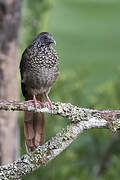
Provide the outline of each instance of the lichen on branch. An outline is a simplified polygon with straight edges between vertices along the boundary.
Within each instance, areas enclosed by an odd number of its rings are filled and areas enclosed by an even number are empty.
[[[81,108],[74,106],[69,103],[68,104],[64,103],[56,103],[52,108],[52,113],[49,105],[44,106],[46,107],[41,107],[41,105],[37,103],[37,108],[36,110],[33,103],[22,102],[10,101],[0,101],[0,110],[17,111],[27,111],[42,112],[54,114],[71,119],[70,124],[65,127],[54,137],[53,137],[47,142],[43,145],[37,148],[31,153],[27,154],[23,156],[19,159],[12,163],[8,165],[2,166],[0,168],[0,178],[1,180],[10,179],[18,179],[24,175],[28,174],[37,169],[41,166],[48,163],[49,161],[53,159],[58,155],[65,149],[82,133],[86,130],[93,128],[108,128],[112,130],[113,131],[115,131],[120,128],[120,110],[95,110],[91,109]]]

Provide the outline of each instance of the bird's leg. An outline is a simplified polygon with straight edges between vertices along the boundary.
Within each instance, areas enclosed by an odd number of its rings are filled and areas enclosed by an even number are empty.
[[[44,106],[44,101],[42,93],[41,95],[38,95],[37,98],[38,99],[37,102],[42,106]]]
[[[39,100],[37,100],[38,103],[43,106],[44,104]]]
[[[49,104],[50,105],[51,113],[52,111],[52,105],[55,103],[51,101],[48,95],[48,93],[45,94],[47,100],[44,104],[44,105]]]
[[[40,103],[38,104],[43,105],[43,103],[39,100],[37,100],[35,95],[33,95],[33,100],[35,108],[37,108],[37,103]]]
[[[25,102],[30,103],[28,102],[33,102],[33,98],[32,100],[25,100]]]
[[[34,107],[37,108],[37,100],[35,95],[33,95],[33,99]]]

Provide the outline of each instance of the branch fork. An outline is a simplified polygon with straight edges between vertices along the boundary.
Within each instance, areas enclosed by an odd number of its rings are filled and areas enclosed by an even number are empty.
[[[41,105],[37,103],[37,109],[35,108],[33,103],[22,102],[12,101],[7,101],[3,100],[5,101],[0,101],[0,110],[15,111],[26,111],[43,112],[62,116],[67,118],[71,120],[69,124],[43,145],[38,147],[32,152],[23,156],[19,159],[10,164],[3,166],[0,167],[0,178],[1,180],[12,179],[18,179],[27,174],[37,169],[41,166],[48,163],[49,161],[53,159],[58,155],[65,149],[82,133],[86,130],[93,128],[108,128],[113,131],[116,132],[120,127],[120,110],[97,110],[84,108],[80,108],[76,106],[74,106],[69,103],[68,104],[64,103],[60,103],[60,102],[53,105],[52,106],[52,113],[50,107],[47,103],[45,107],[41,107]]]

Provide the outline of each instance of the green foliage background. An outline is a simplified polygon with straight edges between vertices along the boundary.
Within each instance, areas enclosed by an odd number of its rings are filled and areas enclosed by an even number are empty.
[[[57,42],[56,49],[60,57],[60,71],[61,73],[58,80],[51,91],[50,95],[52,100],[57,101],[67,102],[84,107],[97,108],[101,109],[105,108],[110,109],[110,108],[119,109],[120,101],[120,83],[119,79],[120,75],[120,29],[120,0],[35,0],[37,1],[29,0],[23,0],[21,32],[20,42],[21,46],[21,53],[40,31],[50,31],[54,36]],[[23,178],[25,180],[44,180],[55,179],[59,180],[63,179],[72,180],[118,180],[120,170],[119,161],[120,155],[119,134],[113,134],[107,130],[102,129],[98,130],[94,129],[86,132],[77,139],[70,147],[54,160],[39,170]],[[58,117],[59,116],[54,117],[46,115],[47,122],[46,125],[47,139],[54,135],[64,126],[69,123],[66,119]],[[23,124],[21,119],[20,121],[21,131],[21,154],[25,153],[23,130]],[[24,117],[20,112],[20,119]]]

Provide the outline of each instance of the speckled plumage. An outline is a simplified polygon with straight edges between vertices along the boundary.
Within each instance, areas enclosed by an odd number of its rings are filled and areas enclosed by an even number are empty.
[[[56,52],[51,45],[41,45],[39,41],[36,38],[31,45],[26,49],[25,50],[22,56],[21,62],[20,65],[20,69],[22,80],[22,90],[23,94],[27,99],[26,95],[27,96],[33,97],[31,96],[36,95],[43,94],[49,92],[52,85],[56,80],[59,74],[58,67],[58,56]]]
[[[59,74],[58,65],[58,60],[59,62],[58,56],[56,52],[51,45],[51,43],[56,43],[51,34],[47,32],[41,32],[35,39],[32,43],[32,44],[28,46],[23,53],[22,58],[20,63],[21,83],[22,91],[23,95],[27,101],[31,100],[35,103],[34,104],[36,108],[36,102],[43,103],[43,95],[45,95],[48,103],[52,106],[52,102],[50,100],[48,96],[48,94],[53,84],[56,80]],[[24,114],[24,131],[26,146],[28,151],[32,150],[36,147],[44,143],[45,139],[45,120],[44,115],[43,113],[39,113],[27,112],[27,110]]]

